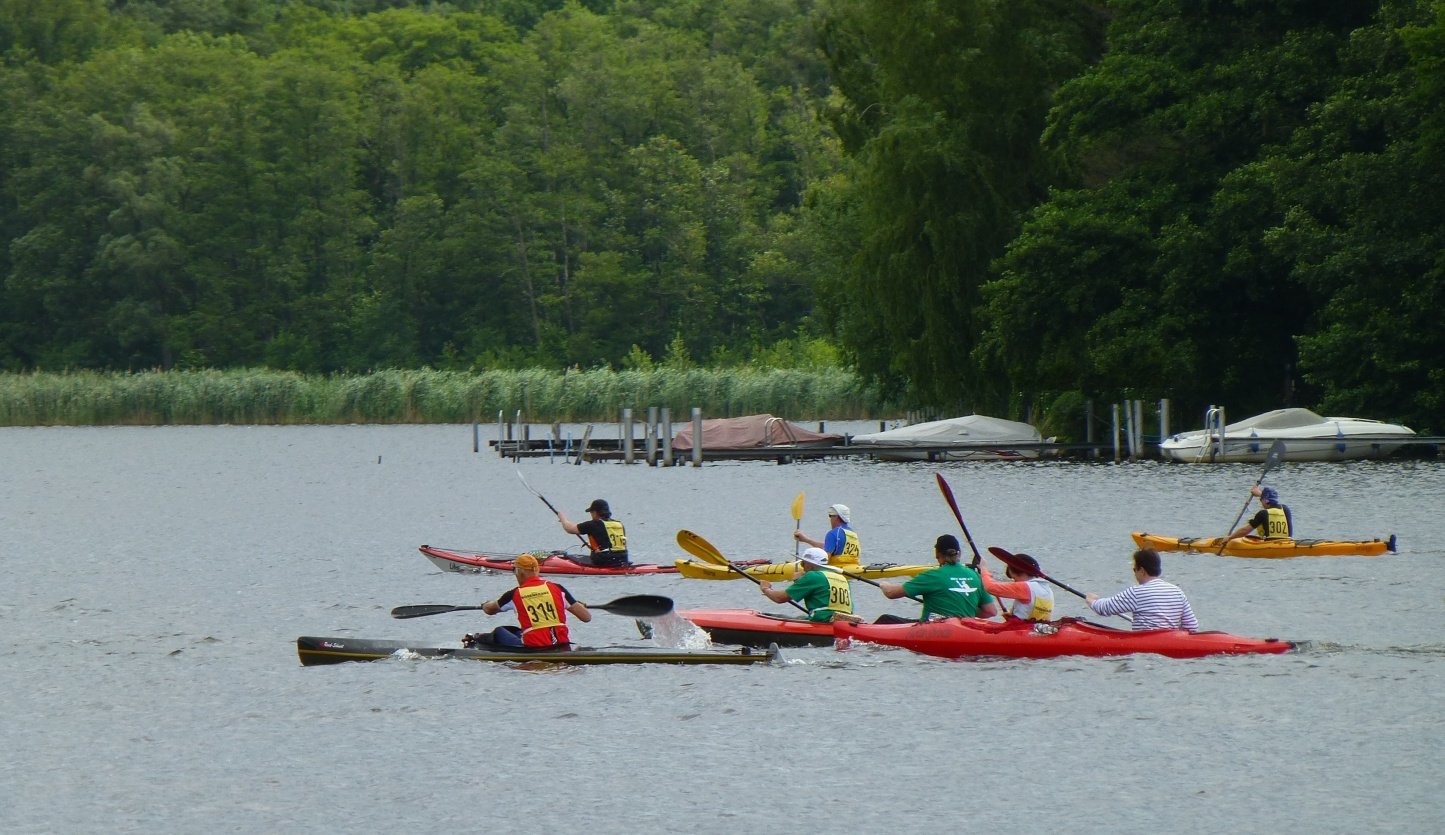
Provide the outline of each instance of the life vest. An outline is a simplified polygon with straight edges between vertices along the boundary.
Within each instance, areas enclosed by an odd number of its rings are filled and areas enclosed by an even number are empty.
[[[1015,601],[1009,611],[1012,616],[1023,620],[1038,621],[1047,621],[1051,619],[1054,606],[1053,593],[1047,582],[1039,578],[1034,578],[1027,581],[1030,591],[1030,600],[1026,601],[1020,600]]]
[[[522,632],[523,646],[550,646],[569,643],[570,639],[566,615],[567,603],[561,588],[538,577],[529,579],[513,592],[513,603]]]
[[[620,557],[625,562],[627,555],[627,546],[624,526],[621,522],[610,519],[603,521],[608,539],[608,543],[602,543],[589,533],[588,537],[593,554],[601,553],[616,558]]]
[[[1263,529],[1259,531],[1266,540],[1275,539],[1287,539],[1292,537],[1291,523],[1284,507],[1276,506],[1266,508],[1267,518]]]
[[[843,536],[842,550],[837,554],[830,555],[830,564],[858,564],[861,556],[861,547],[858,534],[850,528],[845,527],[841,529]]]
[[[821,609],[825,609],[844,614],[851,614],[853,610],[851,591],[848,580],[844,575],[826,570],[824,574],[828,585],[828,600],[826,605],[810,611],[810,614]]]

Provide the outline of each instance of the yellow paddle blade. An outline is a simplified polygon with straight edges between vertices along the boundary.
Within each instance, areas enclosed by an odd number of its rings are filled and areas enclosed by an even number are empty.
[[[796,522],[800,522],[803,516],[804,508],[805,493],[801,491],[793,501],[791,507],[791,511],[792,517]]]
[[[718,549],[701,536],[688,530],[678,530],[676,537],[678,544],[684,551],[705,562],[726,566],[729,562]]]

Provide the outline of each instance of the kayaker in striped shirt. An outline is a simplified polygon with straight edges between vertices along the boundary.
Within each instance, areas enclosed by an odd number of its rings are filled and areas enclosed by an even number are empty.
[[[1162,580],[1162,562],[1158,552],[1151,549],[1142,549],[1133,554],[1133,568],[1137,584],[1108,597],[1102,598],[1095,594],[1086,595],[1086,603],[1095,613],[1103,615],[1133,614],[1133,630],[1164,629],[1184,629],[1192,632],[1198,629],[1198,622],[1183,591],[1173,584]]]

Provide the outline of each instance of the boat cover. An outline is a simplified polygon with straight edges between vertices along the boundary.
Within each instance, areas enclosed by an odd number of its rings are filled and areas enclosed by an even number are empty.
[[[843,435],[815,432],[770,414],[760,414],[734,418],[712,419],[702,421],[702,450],[727,450],[752,449],[779,446],[830,446],[843,440]],[[690,422],[674,435],[672,444],[674,450],[691,450],[694,446],[693,427]]]
[[[1041,433],[1030,424],[975,414],[967,416],[927,422],[880,432],[857,435],[851,438],[851,444],[896,447],[926,446],[933,447],[955,444],[962,446],[989,446],[1014,443],[1037,444],[1042,442]]]

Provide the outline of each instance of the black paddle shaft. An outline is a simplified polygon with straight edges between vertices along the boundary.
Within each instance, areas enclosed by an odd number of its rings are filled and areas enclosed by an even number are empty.
[[[674,604],[671,598],[655,595],[636,595],[621,598],[602,604],[585,604],[589,608],[629,617],[660,617],[667,614],[673,610]],[[481,610],[483,606],[438,604],[418,604],[398,607],[391,611],[391,617],[398,619],[405,619],[428,616],[458,611],[470,611]]]

